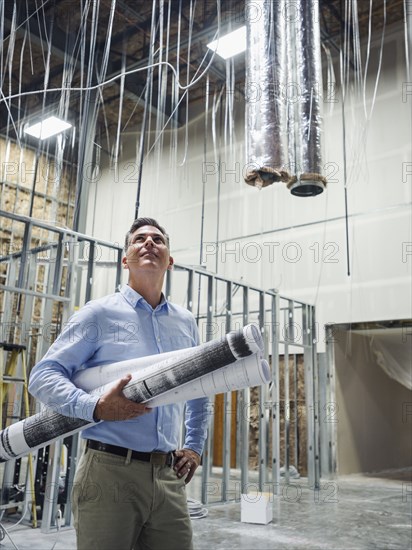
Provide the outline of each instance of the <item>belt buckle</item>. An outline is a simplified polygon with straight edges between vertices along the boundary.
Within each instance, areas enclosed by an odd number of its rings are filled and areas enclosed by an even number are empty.
[[[151,453],[150,462],[151,463],[156,465],[173,467],[174,461],[174,455],[171,451],[170,453]]]
[[[166,465],[168,455],[164,453],[151,453],[150,459],[150,463],[156,465],[162,466]]]

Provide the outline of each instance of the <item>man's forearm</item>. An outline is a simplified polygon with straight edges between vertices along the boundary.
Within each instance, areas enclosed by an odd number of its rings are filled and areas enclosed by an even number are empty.
[[[93,415],[96,404],[98,400],[98,396],[90,395],[77,387],[64,375],[64,369],[54,364],[40,364],[33,369],[30,376],[29,387],[29,392],[41,402],[57,412],[63,415],[73,418],[78,418],[93,422]]]

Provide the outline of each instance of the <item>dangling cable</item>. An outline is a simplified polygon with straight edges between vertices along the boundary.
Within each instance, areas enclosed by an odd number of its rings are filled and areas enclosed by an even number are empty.
[[[0,43],[4,45],[4,13],[5,2],[0,2]],[[2,86],[3,80],[3,56],[4,46],[3,46],[0,52],[0,87]]]
[[[123,76],[120,83],[120,90],[119,105],[117,125],[116,139],[114,149],[114,153],[111,160],[114,167],[116,176],[114,181],[118,181],[118,160],[120,148],[121,125],[122,121],[123,100],[124,100],[125,77]],[[126,50],[124,45],[122,57],[122,69],[124,69],[126,62]],[[114,200],[112,202],[112,207],[113,209]],[[123,75],[125,70],[122,70]]]
[[[208,128],[208,121],[209,99],[209,76],[207,76],[206,85],[205,110],[204,121],[204,136],[203,159],[203,165],[205,168],[207,161],[207,150]],[[202,266],[203,254],[204,225],[205,211],[205,194],[206,180],[204,172],[202,178],[202,194],[201,215],[200,238],[199,265]],[[199,321],[200,309],[200,301],[201,293],[202,277],[199,276],[198,285],[197,315],[197,321]]]
[[[368,27],[368,35],[367,46],[365,66],[364,70],[363,85],[363,102],[365,118],[367,121],[368,117],[366,105],[366,92],[367,76],[369,64],[371,44],[372,26],[372,12],[373,0],[370,0],[369,8]]]
[[[172,95],[173,99],[172,106],[173,119],[172,120],[172,150],[173,154],[171,157],[172,165],[176,171],[177,163],[178,133],[179,117],[178,107],[179,103],[179,87],[177,83],[180,77],[180,52],[181,30],[181,22],[182,0],[179,0],[178,17],[177,42],[176,61],[176,75],[173,75],[172,86],[173,86]]]
[[[347,49],[348,45],[347,28],[345,25],[343,45],[343,54],[341,48],[340,57],[340,71],[342,95],[342,107],[341,111],[342,115],[343,152],[344,191],[345,221],[346,249],[347,271],[347,275],[350,276],[350,266],[349,243],[348,211],[347,188],[347,170],[346,147],[346,124],[345,109],[346,81],[348,70],[348,60],[347,58],[348,54]],[[348,0],[345,1],[345,13],[347,10]],[[346,12],[344,17],[348,16]]]
[[[168,68],[167,64],[163,67],[162,76],[162,83],[161,100],[160,107],[162,126],[163,126],[165,117],[166,105],[167,90],[168,80]],[[166,29],[166,37],[165,58],[165,62],[168,63],[169,61],[169,52],[170,36],[171,14],[171,2],[168,2],[167,18]],[[158,148],[159,154],[158,153],[159,162],[158,166],[160,167],[160,152],[163,151],[164,139],[164,133],[162,130]]]
[[[409,19],[409,25],[412,27],[412,18],[411,7],[408,8],[407,3],[408,0],[403,0],[404,24],[404,31],[405,51],[406,69],[406,73],[407,81],[410,82],[410,62],[409,53],[412,46],[411,42],[412,36],[412,28],[408,32],[408,17]],[[408,35],[411,33],[411,36]]]
[[[153,0],[152,7],[151,36],[151,41],[149,55],[149,64],[145,97],[144,111],[140,139],[138,158],[139,158],[138,165],[137,188],[137,193],[135,207],[135,219],[138,218],[140,203],[141,186],[142,182],[143,162],[148,115],[150,96],[150,82],[153,77],[153,66],[152,68],[154,50],[155,30],[156,0]]]
[[[196,1],[190,0],[189,30],[188,40],[187,59],[186,68],[187,66],[186,80],[187,84],[185,85],[189,86],[190,78],[190,62],[191,44],[193,25],[194,16]],[[184,153],[183,160],[179,164],[180,168],[185,165],[187,156],[188,148],[188,142],[189,110],[189,96],[187,93],[186,98],[186,109],[185,134],[185,138]]]
[[[203,162],[203,166],[205,167],[207,163],[207,150],[208,128],[208,121],[209,99],[209,76],[208,74],[206,81],[205,113],[204,132],[204,139]],[[205,195],[206,179],[203,173],[202,182],[202,195],[201,216],[200,239],[200,248],[199,265],[202,265],[203,249],[204,228],[205,208]]]
[[[216,230],[215,245],[216,251],[218,251],[220,242],[220,209],[221,187],[221,151],[222,147],[220,145],[219,149],[218,158],[217,183],[217,203],[216,226]],[[222,132],[223,112],[222,107],[220,106],[219,131],[219,140]],[[218,254],[216,254],[215,263],[215,269],[218,273]]]
[[[158,50],[159,52],[158,59],[159,63],[158,70],[158,81],[156,119],[155,137],[157,137],[160,133],[160,129],[163,124],[162,102],[163,82],[163,51],[164,47],[163,45],[164,23],[164,0],[159,0],[159,14],[158,19],[159,23],[159,46]],[[159,139],[157,149],[157,165],[159,168],[161,151],[161,139]]]
[[[383,23],[381,39],[378,67],[377,72],[374,89],[371,107],[368,119],[371,119],[375,104],[378,86],[379,83],[382,64],[383,54],[384,42],[386,27],[387,14],[386,5],[387,0],[383,0]]]

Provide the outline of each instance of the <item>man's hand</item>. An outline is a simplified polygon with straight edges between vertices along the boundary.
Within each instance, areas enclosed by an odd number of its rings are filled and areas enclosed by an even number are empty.
[[[126,398],[123,393],[124,387],[128,384],[132,377],[130,373],[122,378],[108,391],[99,398],[94,411],[94,420],[119,421],[126,420],[143,415],[153,410],[140,403],[136,403]]]
[[[200,464],[201,458],[199,454],[194,451],[190,449],[183,449],[175,451],[175,457],[178,459],[174,465],[174,469],[176,472],[178,477],[182,477],[186,474],[185,482],[186,484],[190,482],[197,468]]]

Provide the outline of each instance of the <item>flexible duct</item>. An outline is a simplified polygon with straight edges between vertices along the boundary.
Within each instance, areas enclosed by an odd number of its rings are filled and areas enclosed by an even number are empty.
[[[326,185],[326,179],[322,174],[322,85],[321,52],[318,0],[296,0],[287,4],[286,14],[289,69],[287,78],[288,108],[288,144],[289,162],[294,176],[288,184],[289,191],[298,196],[309,196],[316,195],[322,192]]]
[[[289,175],[284,168],[284,156],[286,141],[286,114],[282,94],[286,81],[286,65],[285,0],[264,0],[258,1],[246,0],[245,5],[247,25],[246,80],[246,152],[248,163],[245,178],[246,183],[260,188],[271,184],[276,181],[289,181]]]

